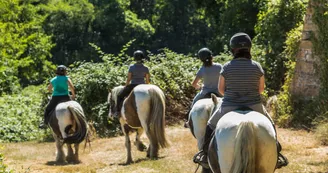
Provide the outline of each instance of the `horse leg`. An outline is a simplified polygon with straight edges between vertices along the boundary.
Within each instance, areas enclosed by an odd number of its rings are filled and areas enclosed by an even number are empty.
[[[151,159],[157,159],[158,155],[158,147],[159,149],[158,143],[155,138],[156,137],[154,137],[149,133],[149,129],[146,129],[146,133],[150,143],[149,146],[148,150],[147,151],[147,157],[149,157]]]
[[[147,148],[142,142],[140,139],[141,134],[142,136],[143,130],[144,129],[140,128],[137,130],[136,136],[136,140],[135,143],[134,143],[139,151],[145,151]]]
[[[80,163],[79,156],[79,144],[74,144],[75,151],[74,156],[74,162],[76,163]]]
[[[57,148],[56,157],[56,162],[60,163],[64,163],[65,161],[65,155],[63,149],[63,143],[54,135],[56,143],[56,150]]]
[[[72,162],[74,161],[74,155],[73,150],[71,144],[66,144],[67,148],[67,154],[66,158],[67,162],[71,163]]]
[[[128,164],[132,163],[133,159],[132,161],[131,150],[131,144],[129,136],[130,127],[126,124],[125,124],[122,129],[123,129],[123,133],[125,134],[125,144],[127,151],[127,159],[126,164]]]

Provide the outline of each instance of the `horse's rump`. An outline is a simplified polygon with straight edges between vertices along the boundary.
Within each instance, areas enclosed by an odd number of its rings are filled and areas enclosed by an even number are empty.
[[[64,102],[57,105],[56,109],[51,114],[50,121],[49,123],[52,129],[52,130],[56,135],[58,137],[63,140],[64,143],[72,144],[73,143],[79,143],[83,141],[87,134],[87,124],[82,107],[81,108],[80,104],[74,101],[67,101],[69,102]]]
[[[277,158],[277,152],[275,134],[273,127],[269,119],[260,113],[253,111],[232,111],[223,116],[219,121],[216,127],[215,134],[218,157],[219,163],[222,173],[257,172],[269,173],[274,171]]]
[[[124,110],[123,119],[124,117],[131,128],[133,124],[140,125],[136,127],[143,127],[147,131],[149,130],[151,137],[155,140],[157,140],[158,144],[162,147],[166,147],[168,144],[165,135],[165,96],[161,89],[154,85],[146,84],[142,84],[135,87],[123,104],[124,106]]]

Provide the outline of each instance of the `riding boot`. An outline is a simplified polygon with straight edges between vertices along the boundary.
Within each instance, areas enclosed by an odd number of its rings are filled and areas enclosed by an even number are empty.
[[[205,168],[209,168],[208,162],[207,159],[208,151],[210,142],[212,137],[213,131],[208,125],[206,128],[206,130],[204,138],[204,143],[202,149],[203,150],[201,150],[195,155],[193,159],[194,163],[197,163],[201,165]]]
[[[49,115],[48,115],[50,111],[46,109],[44,114],[44,118],[43,122],[40,123],[39,128],[42,129],[46,129],[47,127],[47,125],[49,121],[48,118],[49,120]]]

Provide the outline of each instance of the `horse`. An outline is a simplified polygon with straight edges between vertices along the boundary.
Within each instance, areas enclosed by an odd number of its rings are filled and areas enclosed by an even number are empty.
[[[198,150],[202,150],[203,148],[205,133],[207,123],[211,115],[220,107],[222,100],[222,98],[218,97],[214,94],[211,93],[208,95],[203,99],[198,100],[193,106],[189,114],[188,123],[191,132],[194,137],[196,138],[197,142]],[[203,168],[202,172],[209,172],[211,171],[207,168]]]
[[[151,159],[158,159],[158,154],[159,146],[164,148],[169,146],[165,133],[165,98],[164,94],[160,88],[155,85],[149,84],[140,84],[135,87],[124,101],[121,111],[121,116],[119,117],[119,121],[121,125],[122,130],[125,136],[125,144],[127,151],[127,157],[126,164],[132,163],[131,148],[129,133],[135,131],[137,131],[135,144],[139,151],[144,151],[147,147],[140,141],[140,137],[144,130],[150,142],[147,152],[147,156]],[[112,89],[108,96],[109,110],[109,117],[112,118],[117,104],[117,97],[120,91],[122,91],[124,87],[123,86],[119,86]]]
[[[213,94],[210,94],[210,95],[203,99],[198,100],[193,106],[189,114],[188,123],[188,125],[193,135],[197,140],[197,145],[199,150],[201,150],[204,142],[205,128],[206,130],[207,122],[210,117],[220,106],[222,99]]]
[[[69,163],[80,163],[79,156],[79,144],[87,137],[88,131],[88,126],[84,114],[83,110],[81,106],[78,102],[74,101],[66,101],[68,102],[59,103],[56,107],[50,114],[49,122],[48,124],[51,128],[54,139],[55,139],[57,152],[56,153],[56,162],[61,163],[65,163],[66,161]],[[67,155],[65,159],[65,154],[63,150],[63,146],[65,143],[67,146]],[[75,151],[74,153],[72,147],[73,143]]]
[[[209,153],[208,157],[209,165],[212,171],[216,173],[274,173],[277,160],[277,155],[276,136],[274,128],[269,119],[260,113],[250,110],[237,110],[225,114],[219,121],[214,132],[214,136],[211,141],[208,153]]]

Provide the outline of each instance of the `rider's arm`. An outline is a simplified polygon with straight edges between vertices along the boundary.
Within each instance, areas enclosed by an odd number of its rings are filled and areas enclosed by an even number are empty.
[[[146,84],[149,84],[150,82],[150,74],[148,73],[145,75],[146,81],[145,80]]]
[[[47,88],[50,93],[53,91],[53,87],[51,83],[50,83]]]
[[[73,84],[71,80],[69,79],[68,78],[68,83],[70,90],[72,94],[72,98],[74,101],[75,97],[75,89]]]
[[[129,72],[127,78],[125,86],[129,85],[132,78],[132,74],[133,73]]]
[[[220,74],[219,83],[219,88],[218,86],[219,90],[219,93],[223,96],[224,96],[225,88],[225,78],[221,75]]]
[[[259,91],[260,95],[264,90],[265,86],[265,81],[264,74],[261,78],[260,76],[259,85]]]
[[[202,87],[197,83],[199,82],[201,78],[197,77],[196,76],[193,82],[192,81],[192,85],[195,89],[199,89]]]

